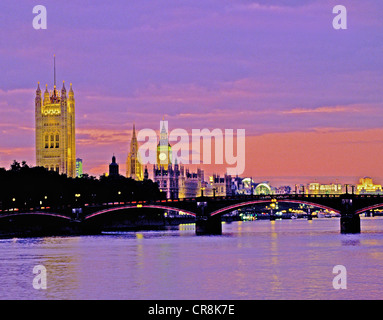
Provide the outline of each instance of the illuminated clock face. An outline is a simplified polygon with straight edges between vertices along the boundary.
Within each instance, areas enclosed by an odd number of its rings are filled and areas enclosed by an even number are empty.
[[[159,159],[162,161],[166,160],[166,154],[164,153],[160,153],[159,155]]]

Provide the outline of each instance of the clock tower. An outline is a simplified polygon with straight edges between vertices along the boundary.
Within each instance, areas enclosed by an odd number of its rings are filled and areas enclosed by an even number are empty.
[[[162,120],[161,125],[160,139],[157,148],[157,164],[159,167],[162,166],[167,168],[167,166],[172,164],[172,150],[170,144],[168,140],[167,125],[167,121]]]

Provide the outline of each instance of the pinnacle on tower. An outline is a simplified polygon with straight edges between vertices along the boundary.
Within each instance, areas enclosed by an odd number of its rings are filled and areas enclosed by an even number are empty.
[[[65,96],[66,94],[65,81],[63,81],[63,84],[61,92],[62,92],[62,96]]]
[[[72,87],[72,83],[70,83],[69,95],[68,93],[68,95],[70,100],[74,100],[74,93]]]
[[[49,99],[49,95],[48,86],[46,83],[46,86],[44,94],[44,100],[45,100]]]
[[[41,94],[41,90],[39,86],[40,82],[38,82],[38,85],[36,91],[37,94]]]

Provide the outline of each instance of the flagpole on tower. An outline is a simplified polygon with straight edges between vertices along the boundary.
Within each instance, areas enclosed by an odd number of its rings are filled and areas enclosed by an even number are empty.
[[[54,55],[54,87],[56,87],[56,72],[55,57],[55,53]]]

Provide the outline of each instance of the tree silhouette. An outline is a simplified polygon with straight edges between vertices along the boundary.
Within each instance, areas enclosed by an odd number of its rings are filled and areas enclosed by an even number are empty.
[[[50,171],[42,167],[29,167],[24,160],[21,164],[15,160],[10,166],[10,170],[0,169],[0,210],[6,210],[12,208],[31,210],[42,207],[61,208],[66,207],[81,206],[85,204],[98,204],[112,202],[164,199],[164,195],[159,189],[157,184],[150,180],[142,181],[136,181],[132,179],[121,176],[115,177],[100,177],[100,179],[85,174],[80,178],[68,178],[65,174],[60,174],[54,171]]]

